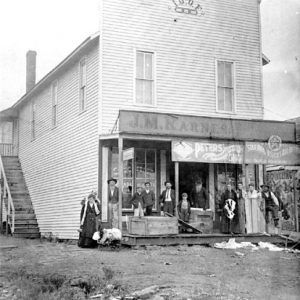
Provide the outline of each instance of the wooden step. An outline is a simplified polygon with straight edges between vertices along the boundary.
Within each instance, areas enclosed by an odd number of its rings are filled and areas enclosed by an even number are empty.
[[[36,219],[36,217],[34,213],[26,213],[16,212],[15,215],[15,220],[18,221],[23,220]]]
[[[37,226],[38,224],[36,219],[27,219],[23,220],[15,220],[15,226],[22,226],[35,225]]]
[[[37,227],[32,228],[24,227],[18,227],[20,226],[16,227],[15,225],[15,229],[14,233],[28,233],[30,234],[35,233],[39,233],[39,228]]]
[[[40,233],[15,233],[12,235],[16,238],[26,238],[33,239],[40,238]]]

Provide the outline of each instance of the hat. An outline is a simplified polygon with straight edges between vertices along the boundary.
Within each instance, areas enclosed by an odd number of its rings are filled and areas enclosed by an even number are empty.
[[[270,186],[266,184],[263,184],[259,187],[264,188],[262,187],[267,187],[269,190]]]
[[[111,179],[110,177],[107,181],[108,185],[111,181],[115,181],[113,182],[117,183],[117,180],[111,177]]]
[[[250,183],[249,186],[249,187],[252,186],[254,187],[254,183]]]
[[[91,198],[97,199],[96,198],[95,194],[92,193],[88,195],[88,199]]]

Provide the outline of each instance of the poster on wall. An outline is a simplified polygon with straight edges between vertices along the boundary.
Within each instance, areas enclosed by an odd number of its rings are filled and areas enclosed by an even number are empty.
[[[257,164],[280,165],[300,165],[300,148],[297,144],[277,143],[273,143],[267,142],[269,143],[253,142],[245,142],[245,164]]]
[[[281,205],[282,215],[283,219],[282,220],[282,230],[295,231],[296,225],[296,221],[295,219],[297,206],[296,208],[295,203],[295,188],[294,184],[297,173],[297,170],[277,170],[275,171],[271,171],[267,172],[267,181],[271,188],[274,193],[278,199]]]

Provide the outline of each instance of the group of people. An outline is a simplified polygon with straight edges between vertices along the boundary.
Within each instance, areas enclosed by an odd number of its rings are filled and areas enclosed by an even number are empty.
[[[265,184],[261,185],[261,191],[255,191],[254,184],[250,183],[248,193],[244,189],[242,183],[238,183],[236,191],[233,190],[231,183],[228,183],[219,203],[219,207],[222,213],[221,230],[224,233],[250,233],[265,232],[265,222],[270,223],[270,213],[276,228],[279,224],[279,219],[278,215],[279,209],[279,204],[278,200],[274,194],[270,189],[269,185]]]
[[[274,225],[278,227],[278,219],[279,204],[278,200],[268,185],[264,184],[261,191],[256,191],[253,184],[249,184],[249,189],[247,193],[243,188],[242,183],[239,183],[235,192],[230,182],[228,183],[219,203],[219,208],[222,213],[221,230],[224,233],[239,233],[264,232],[264,222],[260,222],[262,217],[268,224],[270,213],[274,221]],[[159,197],[159,202],[161,211],[175,216],[175,209],[177,209],[179,218],[188,223],[191,212],[191,207],[199,208],[205,210],[209,208],[209,196],[207,191],[203,186],[202,181],[198,180],[189,195],[185,192],[181,195],[176,208],[175,192],[170,181],[165,181],[165,189]],[[87,198],[83,200],[80,218],[80,235],[78,245],[82,247],[88,247],[94,245],[93,234],[101,229],[101,205],[96,193],[92,192]],[[153,207],[156,201],[150,182],[145,182],[144,189],[138,186],[131,199],[131,202],[135,217],[151,216]],[[108,218],[110,228],[118,228],[119,204],[119,190],[116,184],[118,180],[111,178],[107,181],[108,185]]]

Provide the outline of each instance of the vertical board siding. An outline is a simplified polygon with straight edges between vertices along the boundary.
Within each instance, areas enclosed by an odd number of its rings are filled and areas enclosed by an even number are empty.
[[[118,115],[118,109],[132,109],[207,116],[262,119],[261,72],[258,0],[241,1],[233,0],[204,0],[199,2],[203,8],[204,15],[191,15],[175,12],[173,0],[154,1],[136,0],[116,1],[103,1],[101,15],[101,70],[102,81],[101,86],[102,112],[99,116],[103,133],[107,133],[111,130]],[[156,62],[156,107],[147,107],[139,106],[134,103],[134,62],[136,49],[155,52]],[[236,71],[236,114],[216,113],[216,94],[215,63],[216,59],[235,61]]]
[[[61,238],[77,238],[81,205],[81,200],[92,190],[97,190],[98,176],[98,71],[99,60],[97,45],[85,53],[87,61],[87,90],[86,111],[79,113],[79,69],[78,64],[81,57],[60,75],[55,77],[58,82],[58,97],[57,126],[52,128],[52,113],[51,82],[26,104],[20,110],[19,128],[20,132],[20,160],[37,218],[41,233],[51,232]],[[31,141],[30,121],[31,101],[36,101],[36,139]]]

